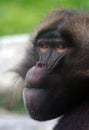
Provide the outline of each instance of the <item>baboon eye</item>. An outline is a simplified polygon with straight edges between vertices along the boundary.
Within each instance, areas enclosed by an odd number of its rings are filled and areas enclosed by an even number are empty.
[[[58,44],[57,43],[56,48],[63,49],[64,49],[64,46],[62,44]]]
[[[47,43],[48,42],[42,41],[44,40],[39,40],[37,43],[38,47],[41,52],[45,52],[48,51],[49,47]]]
[[[58,53],[62,53],[66,51],[68,49],[65,45],[58,43],[55,45],[55,48]]]
[[[47,44],[43,43],[41,44],[40,44],[39,48],[41,52],[46,52],[48,49],[49,48]]]

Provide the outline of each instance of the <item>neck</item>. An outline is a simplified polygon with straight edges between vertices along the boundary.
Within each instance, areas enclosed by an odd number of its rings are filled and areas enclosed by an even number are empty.
[[[86,103],[82,103],[81,105],[74,109],[70,112],[66,113],[61,120],[60,119],[58,125],[53,129],[56,130],[89,130],[89,104],[87,101]]]

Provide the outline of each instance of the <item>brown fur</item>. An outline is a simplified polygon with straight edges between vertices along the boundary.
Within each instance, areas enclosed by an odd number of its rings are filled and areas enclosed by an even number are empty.
[[[36,65],[39,60],[34,45],[39,34],[43,32],[47,29],[51,29],[56,26],[60,33],[64,38],[64,40],[68,41],[71,45],[70,49],[70,53],[66,56],[62,66],[59,66],[59,71],[61,67],[61,70],[59,74],[59,78],[58,76],[47,79],[46,80],[48,84],[45,83],[41,85],[44,87],[45,85],[45,89],[41,90],[38,85],[38,91],[34,93],[30,93],[26,89],[26,93],[25,95],[27,103],[27,107],[29,112],[34,119],[39,120],[45,120],[54,118],[58,116],[64,115],[62,119],[58,122],[58,125],[53,129],[56,130],[89,130],[89,16],[81,12],[73,11],[63,9],[65,10],[56,10],[54,11],[38,25],[36,29],[32,32],[31,37],[30,43],[33,44],[32,49],[28,46],[26,54],[24,59],[19,66],[15,71],[22,77],[25,82],[25,87],[29,90],[30,83],[29,82],[30,77],[34,79],[35,76],[34,73],[38,74],[38,79],[39,77],[39,73],[36,71],[40,72],[40,70],[36,70],[36,66],[34,65]],[[49,79],[55,84],[55,81],[59,82],[58,86],[56,85],[51,87],[52,84]],[[46,88],[49,92],[51,96],[46,97],[48,93],[44,92]],[[35,77],[35,82],[36,80],[38,84],[36,84],[36,82],[32,83],[36,85],[40,84],[40,81],[38,82]],[[48,98],[46,103],[45,101],[47,97]],[[45,102],[40,102],[43,100]],[[34,68],[32,69],[33,66],[35,66]],[[42,70],[40,74],[42,74]],[[33,73],[33,77],[31,77],[32,75]],[[54,112],[53,114],[50,112]],[[48,76],[50,75],[45,75]],[[63,80],[62,82],[60,81]],[[30,99],[29,97],[30,94]]]

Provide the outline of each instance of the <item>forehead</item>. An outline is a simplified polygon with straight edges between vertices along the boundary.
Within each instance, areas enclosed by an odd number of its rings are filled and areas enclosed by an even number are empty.
[[[36,38],[36,40],[43,39],[52,39],[57,38],[57,39],[61,37],[62,37],[60,32],[56,29],[46,29],[48,30],[44,30],[40,32]]]

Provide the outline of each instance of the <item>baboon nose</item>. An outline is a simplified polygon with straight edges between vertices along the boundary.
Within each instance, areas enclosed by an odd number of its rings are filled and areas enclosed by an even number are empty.
[[[38,62],[37,65],[37,67],[44,68],[45,66],[45,64]]]

